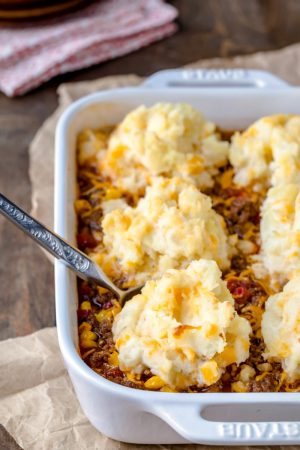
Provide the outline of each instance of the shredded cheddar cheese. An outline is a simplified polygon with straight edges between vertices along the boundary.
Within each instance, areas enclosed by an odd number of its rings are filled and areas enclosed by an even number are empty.
[[[205,289],[200,275],[194,283],[180,284],[152,301],[150,296],[143,303],[148,327],[127,327],[136,320],[129,314],[124,330],[115,332],[120,317],[124,317],[130,304],[122,310],[109,291],[83,282],[79,283],[78,331],[80,355],[95,372],[111,380],[129,387],[164,392],[300,392],[300,380],[298,358],[297,292],[290,289],[299,274],[297,263],[300,238],[297,234],[299,173],[300,116],[280,115],[261,119],[243,133],[236,133],[229,144],[228,136],[189,105],[159,104],[149,108],[141,107],[129,114],[119,125],[98,130],[85,130],[78,136],[78,198],[74,205],[78,220],[78,246],[93,259],[123,289],[152,279],[156,290],[168,272],[185,273],[191,265],[206,257],[208,265],[216,261],[223,273],[216,285],[226,283],[230,293],[231,314],[211,315],[208,305],[215,305],[215,314],[228,297],[214,292],[214,288]],[[196,306],[199,299],[206,307],[199,317]],[[170,329],[165,335],[153,336],[156,332]],[[173,318],[171,322],[161,321],[164,316]],[[131,351],[136,352],[136,364],[132,359]]]

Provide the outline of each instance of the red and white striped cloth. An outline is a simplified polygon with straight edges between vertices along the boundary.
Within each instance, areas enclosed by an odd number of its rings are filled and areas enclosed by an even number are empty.
[[[23,94],[59,74],[90,66],[94,64],[126,54],[172,34],[176,31],[177,27],[172,21],[177,17],[177,11],[174,7],[159,0],[102,0],[92,4],[81,10],[57,18],[23,24],[18,27],[1,27],[0,32],[0,90],[9,96],[15,96]]]

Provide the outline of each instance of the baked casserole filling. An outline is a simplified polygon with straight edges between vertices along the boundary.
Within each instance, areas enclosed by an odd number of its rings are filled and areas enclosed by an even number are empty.
[[[278,115],[260,119],[243,132],[224,132],[188,104],[159,103],[149,108],[142,106],[129,113],[119,125],[98,130],[83,130],[77,138],[77,173],[78,195],[75,205],[78,221],[77,246],[90,256],[118,286],[124,289],[137,285],[144,285],[142,291],[121,307],[112,292],[95,285],[78,280],[79,304],[78,313],[80,357],[97,373],[110,380],[128,387],[166,392],[299,392],[300,386],[300,116]]]

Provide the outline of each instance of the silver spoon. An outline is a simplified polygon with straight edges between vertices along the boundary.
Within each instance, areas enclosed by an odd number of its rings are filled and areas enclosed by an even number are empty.
[[[97,264],[92,261],[89,257],[79,250],[71,245],[32,217],[0,193],[0,212],[8,219],[17,226],[40,245],[59,260],[65,264],[81,278],[87,281],[93,282],[113,292],[119,300],[121,306],[127,301],[140,292],[143,286],[139,286],[131,289],[125,290],[119,289],[105,274]]]

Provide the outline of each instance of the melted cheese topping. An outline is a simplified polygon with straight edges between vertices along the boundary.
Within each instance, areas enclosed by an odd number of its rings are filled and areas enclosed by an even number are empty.
[[[270,297],[266,303],[266,310],[263,316],[262,325],[262,331],[267,350],[266,357],[270,357],[275,358],[280,361],[284,370],[292,381],[300,379],[300,274],[286,284],[283,291]]]
[[[215,125],[205,120],[201,113],[188,104],[179,104],[159,103],[150,108],[141,106],[128,114],[112,135],[109,141],[107,153],[102,162],[102,171],[113,179],[114,183],[123,190],[134,191],[147,185],[150,176],[155,176],[163,174],[170,177],[179,176],[189,180],[201,187],[209,187],[213,185],[212,175],[217,173],[217,168],[225,163],[228,155],[228,143],[220,140],[215,131]]]
[[[113,334],[119,354],[120,369],[138,374],[146,368],[150,368],[153,374],[157,375],[171,387],[180,390],[195,384],[201,386],[213,384],[219,379],[226,366],[233,363],[239,364],[247,359],[249,352],[249,336],[251,328],[247,320],[238,316],[234,309],[232,297],[221,277],[221,273],[214,261],[201,260],[192,262],[186,270],[169,270],[158,281],[148,281],[140,294],[127,302],[115,320],[113,327]]]
[[[263,265],[267,270],[274,282],[282,283],[292,277],[294,271],[300,268],[300,186],[295,184],[288,184],[290,185],[275,187],[270,189],[264,202],[262,208],[262,216],[260,229],[261,233],[261,240],[262,244],[260,257]]]
[[[212,209],[211,199],[202,193],[193,185],[178,178],[167,179],[158,177],[152,179],[152,186],[148,187],[144,198],[140,199],[136,207],[127,207],[121,210],[115,210],[105,215],[102,222],[103,234],[103,241],[111,258],[117,258],[123,270],[128,276],[132,276],[137,282],[144,282],[151,277],[157,277],[163,274],[168,268],[182,268],[187,266],[192,260],[201,258],[214,259],[222,269],[228,268],[230,263],[229,258],[230,251],[223,218]]]
[[[236,133],[233,138],[229,153],[229,159],[235,170],[235,182],[240,185],[244,186],[253,185],[258,190],[269,185],[276,186],[283,184],[294,183],[300,183],[300,116],[296,115],[276,115],[259,119],[243,133]]]

